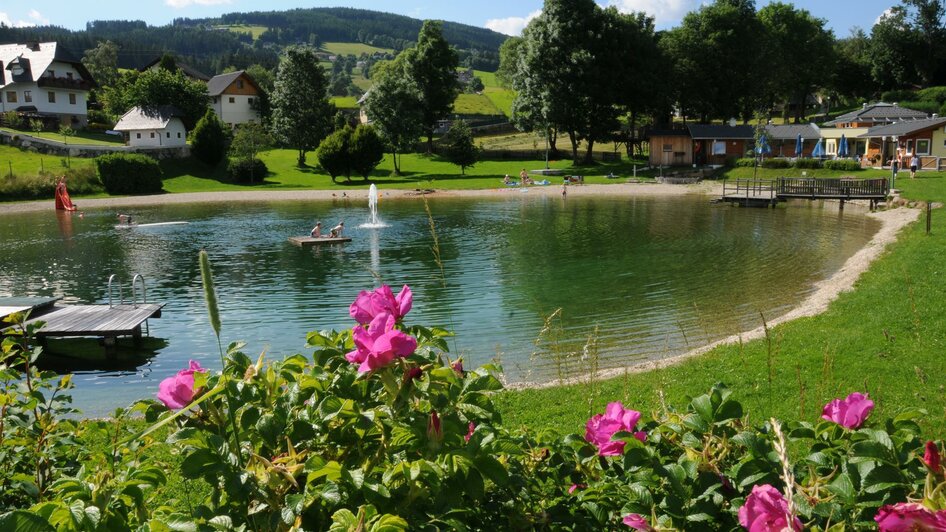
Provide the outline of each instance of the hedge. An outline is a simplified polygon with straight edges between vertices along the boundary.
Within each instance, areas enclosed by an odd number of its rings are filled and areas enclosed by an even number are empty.
[[[822,167],[822,163],[819,159],[799,158],[795,160],[793,167],[799,169],[818,169]]]
[[[162,172],[156,160],[142,154],[132,154],[116,153],[97,157],[95,161],[101,181],[109,194],[141,194],[156,193],[162,191]]]
[[[264,162],[256,157],[252,159],[232,159],[228,164],[227,171],[230,178],[234,181],[242,183],[249,183],[260,182],[268,175],[268,169]]]
[[[858,161],[847,159],[840,159],[836,160],[828,160],[823,163],[823,167],[828,170],[851,171],[858,171],[862,169]]]

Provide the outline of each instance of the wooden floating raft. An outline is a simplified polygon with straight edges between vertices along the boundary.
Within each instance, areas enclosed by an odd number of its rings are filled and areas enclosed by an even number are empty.
[[[288,241],[294,245],[300,247],[306,247],[310,246],[330,244],[350,242],[352,239],[349,237],[314,237],[305,236],[301,237],[288,237]]]
[[[12,314],[22,312],[29,312],[31,316],[47,312],[58,301],[63,298],[59,297],[6,297],[0,299],[0,321]]]
[[[107,343],[120,336],[133,336],[137,339],[141,337],[141,326],[148,318],[160,318],[163,304],[122,304],[118,305],[81,305],[55,306],[48,312],[26,322],[42,321],[46,324],[35,333],[38,339],[50,337],[98,337],[105,338]]]

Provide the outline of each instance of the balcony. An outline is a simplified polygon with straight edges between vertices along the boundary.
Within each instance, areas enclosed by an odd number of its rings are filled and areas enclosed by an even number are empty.
[[[81,79],[73,79],[61,77],[42,76],[37,82],[38,87],[43,88],[58,88],[62,89],[87,91],[93,88],[94,84],[89,81]]]

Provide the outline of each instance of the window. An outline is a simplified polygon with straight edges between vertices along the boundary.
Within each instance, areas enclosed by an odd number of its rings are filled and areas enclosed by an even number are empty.
[[[70,80],[74,79],[73,78],[73,73],[71,72],[67,72],[66,74],[66,78]]]
[[[253,98],[251,97],[249,97],[248,100],[247,99],[249,105],[252,105],[253,103]]]
[[[49,91],[48,94],[48,102],[51,103],[56,103],[56,101],[55,92]]]
[[[930,155],[930,139],[916,139],[916,153],[919,155]]]
[[[712,144],[712,155],[726,155],[726,145],[725,141],[716,141],[714,140]]]
[[[141,139],[141,133],[136,133],[136,137],[137,139]]]
[[[53,70],[48,70],[47,73],[49,77],[55,77],[55,71]]]
[[[72,105],[76,105],[77,100],[76,95],[75,93],[70,93],[69,96],[69,103]]]
[[[907,141],[906,146],[906,153],[909,154],[913,153],[913,140],[911,139]]]
[[[235,103],[235,98],[233,97],[229,97],[229,103]]]
[[[154,132],[150,132],[150,138],[155,138],[155,134]]]
[[[826,153],[832,155],[837,154],[837,141],[833,139],[829,139],[826,143]]]
[[[237,87],[238,89],[242,89],[244,88],[244,84],[243,80],[237,80]]]
[[[177,132],[177,138],[181,138],[181,133],[179,132]]]
[[[32,100],[31,91],[24,91],[24,102],[27,103],[32,102]]]
[[[672,148],[672,144],[663,144],[662,151],[665,152],[669,152],[673,151]]]
[[[166,138],[171,138],[171,133],[169,132],[166,133]]]
[[[10,103],[16,103],[17,101],[17,93],[14,91],[8,91],[7,94],[7,102]]]

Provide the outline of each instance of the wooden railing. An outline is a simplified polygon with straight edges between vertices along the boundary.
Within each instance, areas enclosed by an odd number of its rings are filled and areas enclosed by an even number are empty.
[[[777,180],[776,195],[780,197],[857,199],[858,198],[868,199],[885,198],[889,191],[888,179],[873,179],[861,180],[857,179],[815,178],[788,178],[782,177]]]

